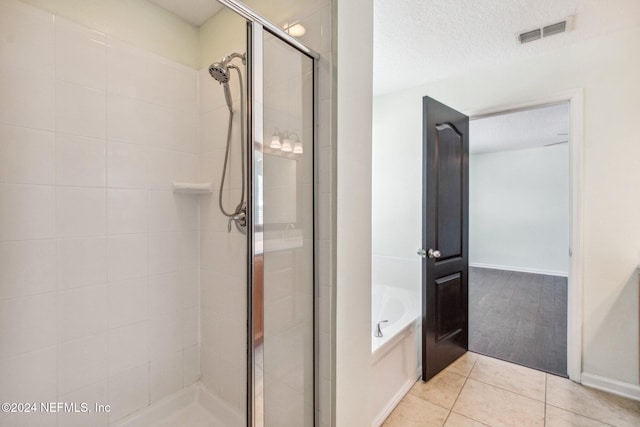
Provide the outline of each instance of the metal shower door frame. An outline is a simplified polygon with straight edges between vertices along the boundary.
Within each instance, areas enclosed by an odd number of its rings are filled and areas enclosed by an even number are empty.
[[[255,274],[256,258],[263,255],[262,251],[256,252],[257,247],[264,247],[260,238],[256,239],[254,211],[256,201],[254,197],[257,189],[262,194],[263,188],[256,188],[255,175],[255,148],[263,146],[264,83],[263,50],[263,35],[265,31],[291,46],[313,60],[313,216],[313,234],[314,238],[313,257],[313,321],[314,338],[313,342],[314,398],[314,425],[319,425],[318,400],[319,393],[318,358],[319,325],[317,319],[318,268],[316,269],[318,232],[315,219],[318,204],[317,197],[318,180],[317,151],[317,83],[319,55],[283,30],[238,1],[234,0],[216,0],[247,20],[247,74],[247,97],[247,163],[247,257],[249,261],[247,265],[247,427],[264,427],[264,418],[259,420],[255,411],[257,404],[264,408],[264,390],[256,388],[264,383],[259,370],[255,369],[256,363],[264,366],[263,353],[259,352],[254,340],[254,303],[264,304],[264,301],[255,301],[257,280],[263,280]]]

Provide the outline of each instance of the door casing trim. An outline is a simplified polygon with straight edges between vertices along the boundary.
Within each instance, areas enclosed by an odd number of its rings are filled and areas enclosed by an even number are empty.
[[[584,158],[584,91],[582,87],[554,93],[516,103],[499,105],[476,109],[463,110],[463,113],[469,116],[471,120],[483,117],[528,109],[565,102],[569,102],[570,137],[569,135],[570,166],[570,251],[568,285],[567,314],[567,370],[569,378],[574,381],[580,383],[582,374],[583,324],[583,277],[584,257],[583,218],[584,210],[583,206]]]

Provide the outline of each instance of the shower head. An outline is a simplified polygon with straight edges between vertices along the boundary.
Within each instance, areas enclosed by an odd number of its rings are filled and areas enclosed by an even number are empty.
[[[233,53],[229,55],[224,57],[221,61],[213,63],[209,68],[209,73],[214,79],[222,84],[228,83],[230,78],[229,68],[228,64],[235,58],[240,58],[243,64],[247,63],[245,54]]]
[[[230,77],[229,69],[226,62],[217,62],[212,64],[209,68],[209,72],[212,77],[217,81],[222,84],[228,84]]]
[[[209,70],[210,75],[223,86],[226,102],[230,112],[232,109],[232,100],[229,87],[230,73],[229,68],[232,67],[237,69],[237,67],[227,65],[235,58],[240,58],[245,65],[246,61],[246,54],[233,53],[224,57],[220,62],[216,62],[210,65]]]

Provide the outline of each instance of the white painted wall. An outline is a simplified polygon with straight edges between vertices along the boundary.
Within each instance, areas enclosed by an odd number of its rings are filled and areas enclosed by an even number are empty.
[[[395,235],[399,257],[405,257],[416,248],[419,234],[420,196],[420,180],[416,178],[420,169],[419,148],[421,144],[421,100],[423,95],[428,95],[464,112],[515,104],[578,87],[584,88],[584,133],[585,141],[583,214],[584,218],[584,293],[583,304],[584,326],[583,371],[638,385],[638,265],[640,258],[640,226],[638,213],[640,209],[640,145],[636,134],[638,102],[640,90],[637,77],[640,73],[640,27],[630,29],[517,62],[501,63],[469,73],[405,91],[376,98],[374,112],[375,153],[379,147],[392,145],[395,150],[385,163],[379,156],[374,157],[374,175],[396,180],[397,186],[376,187],[374,194],[374,248],[382,248],[379,237]],[[382,204],[400,207],[391,218],[376,216]],[[389,226],[387,230],[379,231],[380,224]]]
[[[338,0],[337,5],[337,111],[337,177],[336,284],[336,399],[336,427],[371,426],[370,398],[371,352],[371,225],[370,217],[371,203],[372,57],[373,29],[373,2],[365,0]]]
[[[469,164],[470,183],[469,232],[470,264],[492,268],[534,272],[544,274],[567,275],[569,260],[568,254],[570,225],[569,196],[569,146],[562,145],[470,155]]]

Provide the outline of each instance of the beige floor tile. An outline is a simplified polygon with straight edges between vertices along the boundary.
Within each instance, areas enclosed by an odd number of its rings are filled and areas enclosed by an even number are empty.
[[[394,410],[384,423],[382,427],[421,427],[442,426],[449,412],[445,409],[410,394],[407,394]]]
[[[451,372],[459,375],[468,376],[472,369],[479,355],[471,352],[467,352],[446,368],[445,371]]]
[[[447,409],[451,409],[464,384],[466,377],[454,373],[443,371],[427,382],[418,381],[412,388],[409,393],[416,396]]]
[[[480,355],[468,377],[489,384],[544,402],[545,400],[545,373],[518,365],[500,360]]]
[[[545,426],[548,427],[609,427],[610,425],[588,418],[582,416],[562,409],[547,405],[546,408],[546,413]]]
[[[452,410],[454,412],[495,427],[515,427],[544,426],[544,403],[472,379],[468,379]]]
[[[471,419],[458,414],[452,412],[445,423],[444,427],[485,427],[486,425]]]
[[[566,379],[551,375],[547,375],[547,403],[560,408],[619,427],[635,427],[640,426],[640,402],[634,401],[583,386]]]

